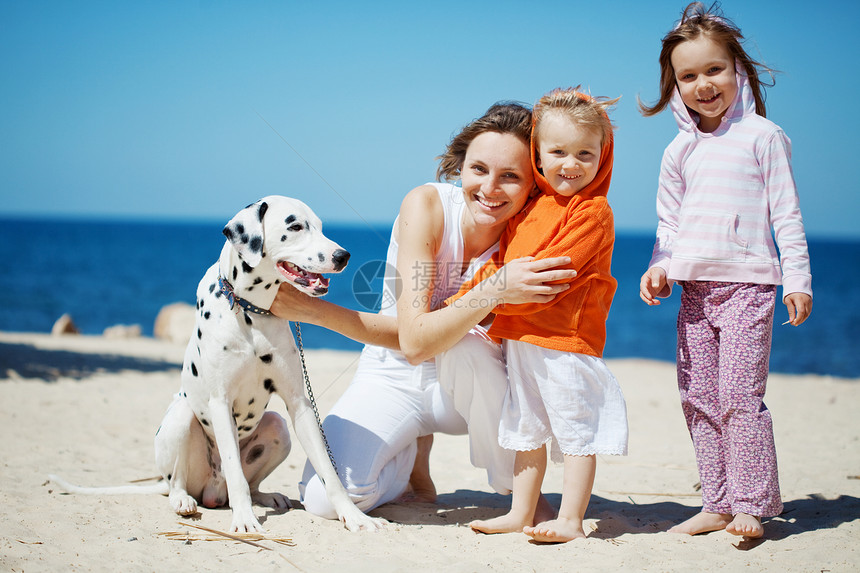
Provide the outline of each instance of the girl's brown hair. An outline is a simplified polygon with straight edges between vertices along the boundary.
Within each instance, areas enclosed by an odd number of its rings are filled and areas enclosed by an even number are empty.
[[[754,96],[757,114],[765,118],[766,114],[763,86],[772,87],[774,70],[753,59],[747,54],[742,45],[744,38],[739,28],[721,14],[719,3],[715,2],[709,9],[700,2],[692,2],[683,11],[681,19],[674,29],[665,35],[662,40],[662,47],[659,60],[661,70],[660,87],[660,97],[654,105],[648,106],[639,100],[640,112],[646,116],[652,116],[664,110],[669,103],[676,85],[674,70],[671,63],[671,54],[679,44],[704,36],[725,46],[728,52],[746,73]],[[759,77],[763,72],[771,76],[771,83],[765,85]]]

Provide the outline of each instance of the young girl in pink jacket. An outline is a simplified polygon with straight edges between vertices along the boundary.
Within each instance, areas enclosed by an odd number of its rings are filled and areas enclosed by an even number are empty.
[[[812,304],[811,276],[805,235],[790,163],[790,140],[778,126],[766,119],[759,72],[770,70],[750,58],[742,47],[740,30],[723,17],[711,13],[698,1],[687,6],[679,24],[662,39],[660,98],[652,107],[639,104],[644,115],[655,115],[670,105],[680,132],[664,152],[657,196],[658,225],[657,238],[649,268],[640,281],[640,296],[648,305],[659,305],[658,297],[668,297],[675,281],[683,287],[678,323],[677,373],[683,411],[693,441],[702,487],[703,510],[669,531],[694,534],[723,529],[738,536],[759,537],[763,534],[761,518],[778,515],[782,511],[771,417],[764,403],[777,284],[781,283],[791,325],[798,326],[810,315]]]

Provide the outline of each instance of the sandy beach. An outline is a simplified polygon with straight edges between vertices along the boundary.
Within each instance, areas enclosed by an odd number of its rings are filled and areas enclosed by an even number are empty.
[[[721,532],[693,537],[665,533],[666,529],[698,511],[697,475],[691,444],[680,412],[672,364],[639,360],[608,360],[626,395],[630,426],[630,456],[599,458],[597,477],[586,519],[587,539],[562,545],[538,545],[521,534],[485,536],[473,533],[465,523],[505,512],[510,500],[489,490],[483,472],[470,467],[466,437],[436,435],[431,462],[439,497],[437,504],[388,504],[371,513],[391,522],[381,533],[350,533],[338,522],[316,518],[300,508],[297,485],[306,456],[295,439],[291,455],[264,483],[262,488],[288,494],[295,508],[283,514],[256,507],[268,535],[254,546],[206,533],[192,525],[225,531],[231,522],[229,509],[203,509],[191,519],[178,518],[161,495],[111,496],[64,495],[46,477],[53,472],[82,485],[116,485],[157,476],[153,456],[153,435],[177,387],[183,346],[146,338],[115,340],[99,337],[0,333],[0,457],[0,571],[232,571],[247,570],[395,572],[404,571],[690,571],[694,570],[853,571],[860,569],[860,428],[860,381],[818,376],[771,375],[766,402],[773,413],[785,512],[767,522],[765,539],[749,541]],[[308,351],[310,375],[321,412],[325,414],[349,382],[358,356],[352,352]],[[551,464],[543,487],[553,505],[560,501],[562,466]],[[285,415],[284,405],[276,398],[269,407]]]

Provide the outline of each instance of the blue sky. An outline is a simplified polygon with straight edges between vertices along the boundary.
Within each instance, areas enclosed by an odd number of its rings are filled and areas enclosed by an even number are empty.
[[[407,190],[434,178],[436,157],[454,132],[498,100],[531,102],[554,87],[582,84],[596,95],[623,96],[612,116],[617,125],[616,162],[610,197],[619,231],[652,231],[656,225],[654,199],[661,152],[677,131],[669,112],[643,119],[636,110],[637,95],[650,102],[657,98],[659,40],[679,16],[684,1],[535,3],[525,2],[310,2],[27,2],[0,0],[0,197],[0,215],[226,220],[241,207],[267,194],[286,194],[306,201],[325,221],[391,223]],[[859,6],[855,2],[756,2],[724,1],[722,10],[744,30],[750,53],[782,72],[768,95],[768,115],[792,137],[795,169],[808,235],[860,237],[860,195],[856,176],[859,118],[846,98],[860,94],[857,67]]]

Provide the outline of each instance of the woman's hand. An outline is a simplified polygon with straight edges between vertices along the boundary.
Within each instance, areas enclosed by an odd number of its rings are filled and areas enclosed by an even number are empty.
[[[270,309],[279,318],[321,326],[364,344],[371,344],[399,350],[399,344],[396,318],[374,313],[355,311],[324,300],[319,297],[313,297],[305,294],[288,284],[282,284]]]
[[[660,301],[656,298],[667,286],[667,278],[666,271],[659,267],[653,267],[647,270],[640,279],[640,297],[647,305],[659,305]]]
[[[494,275],[483,282],[488,286],[498,285],[498,304],[510,304],[543,303],[553,300],[557,294],[568,289],[570,285],[566,282],[575,278],[577,273],[574,269],[556,268],[569,264],[572,260],[568,257],[558,257],[536,260],[532,257],[523,257],[511,261],[506,264]]]
[[[319,315],[319,308],[321,300],[303,293],[288,283],[282,283],[279,288],[278,292],[269,310],[278,317],[296,322],[305,322],[314,324],[318,324],[317,319]]]
[[[812,297],[807,294],[798,292],[794,292],[784,297],[784,302],[787,307],[789,316],[789,323],[794,326],[798,326],[804,322],[811,314],[812,304]]]

